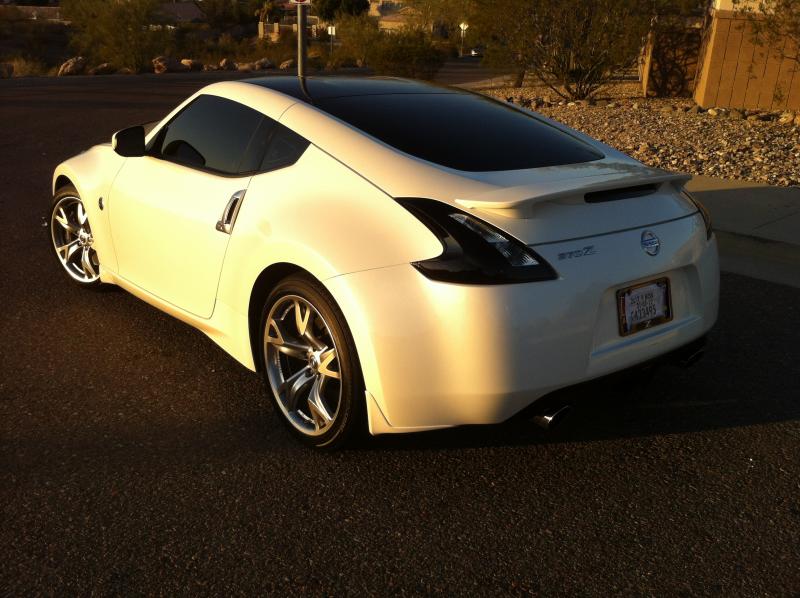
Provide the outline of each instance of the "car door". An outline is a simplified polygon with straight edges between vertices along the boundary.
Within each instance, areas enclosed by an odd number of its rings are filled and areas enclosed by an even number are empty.
[[[213,312],[220,273],[232,227],[247,190],[252,173],[256,171],[265,152],[269,126],[275,122],[255,110],[233,101],[212,95],[200,95],[171,120],[152,140],[145,156],[128,158],[114,182],[109,201],[109,217],[120,276],[151,294],[197,316],[209,319]]]

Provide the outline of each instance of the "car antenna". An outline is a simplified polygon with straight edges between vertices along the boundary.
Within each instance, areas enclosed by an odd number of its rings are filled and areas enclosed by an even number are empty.
[[[292,0],[292,3],[297,4],[297,73],[299,80],[301,90],[311,104],[313,104],[313,100],[308,90],[305,73],[307,53],[306,44],[306,7],[311,4],[311,0]]]

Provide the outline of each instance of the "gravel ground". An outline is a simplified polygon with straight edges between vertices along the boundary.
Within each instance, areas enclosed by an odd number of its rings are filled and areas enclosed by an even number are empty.
[[[485,93],[501,99],[513,98],[513,102],[525,105],[532,101],[535,110],[579,130],[616,148],[651,166],[700,175],[752,181],[785,186],[800,185],[800,125],[779,123],[780,114],[734,114],[735,119],[723,110],[715,117],[712,112],[689,113],[694,105],[691,99],[647,99],[635,96],[637,86],[626,84],[609,88],[604,98],[595,105],[559,103],[560,99],[549,89],[539,87],[486,89]],[[793,122],[800,121],[800,112]]]

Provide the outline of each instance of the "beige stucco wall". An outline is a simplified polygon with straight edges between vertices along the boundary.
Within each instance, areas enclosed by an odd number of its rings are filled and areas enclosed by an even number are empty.
[[[762,109],[769,110],[800,109],[800,65],[793,61],[781,57],[781,48],[755,46],[752,41],[750,25],[746,19],[729,10],[715,10],[702,58],[702,66],[695,90],[695,100],[703,107],[717,106],[742,109]],[[731,0],[716,0],[719,5],[731,4]]]

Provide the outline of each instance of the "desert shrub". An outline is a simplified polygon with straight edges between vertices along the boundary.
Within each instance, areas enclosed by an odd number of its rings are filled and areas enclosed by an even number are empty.
[[[29,59],[22,57],[16,57],[7,61],[13,65],[13,77],[36,76],[43,76],[48,75],[51,69],[41,61],[33,59]]]
[[[495,0],[475,0],[475,11],[471,18],[479,37],[486,42],[486,60],[489,65],[514,69],[517,75],[516,86],[522,86],[526,72],[530,72],[563,98],[584,99],[592,96],[611,81],[618,70],[635,62],[653,17],[650,3],[637,0],[595,0],[589,10],[585,0],[507,0],[502,11],[495,10]]]
[[[105,0],[63,0],[62,9],[65,16],[72,21],[73,30],[72,45],[80,53],[87,56],[94,62],[108,62],[137,71],[151,70],[153,57],[163,52],[168,45],[169,34],[167,30],[152,25],[158,22],[159,0],[128,0],[124,2],[109,2]]]
[[[374,52],[372,52],[367,63],[376,74],[397,76],[421,79],[432,79],[444,62],[445,53],[432,42],[428,34],[420,30],[409,29],[396,32],[382,34]]]
[[[377,51],[383,35],[379,29],[376,20],[365,15],[354,16],[345,14],[340,14],[337,19],[337,34],[340,44],[335,53],[333,60],[342,63],[359,62],[363,64],[368,64],[372,55]]]

